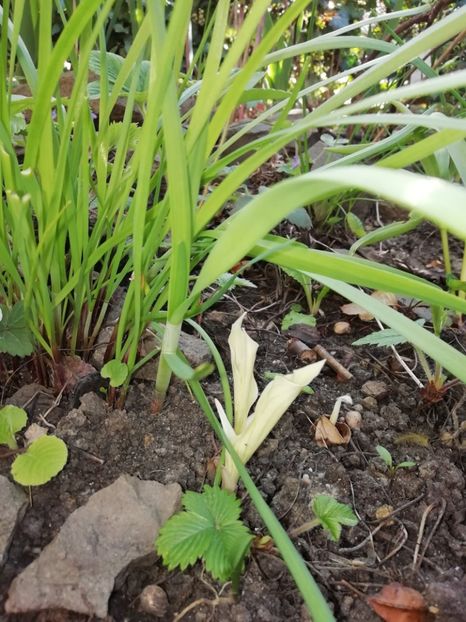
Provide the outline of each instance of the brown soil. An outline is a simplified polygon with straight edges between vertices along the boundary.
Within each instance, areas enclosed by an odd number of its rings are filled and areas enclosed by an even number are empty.
[[[351,317],[351,335],[338,336],[333,333],[334,322],[347,319],[339,309],[343,301],[330,294],[324,301],[317,325],[318,341],[352,372],[353,380],[341,385],[328,367],[314,383],[315,395],[300,397],[248,465],[259,489],[286,529],[291,529],[310,519],[309,504],[313,495],[326,492],[351,505],[361,520],[355,528],[344,527],[341,541],[333,544],[320,529],[296,538],[294,542],[334,610],[337,621],[379,621],[364,599],[394,580],[423,592],[429,605],[437,608],[437,621],[462,621],[466,604],[465,563],[466,548],[464,455],[459,448],[459,435],[448,445],[443,442],[446,432],[455,433],[465,417],[463,385],[454,387],[438,404],[425,403],[410,378],[397,368],[390,349],[352,347],[353,341],[378,327]],[[17,529],[0,581],[0,612],[11,580],[51,541],[70,512],[85,503],[91,494],[114,481],[122,472],[162,482],[179,482],[184,489],[199,491],[207,480],[207,463],[218,452],[218,444],[200,409],[180,382],[174,381],[162,413],[152,416],[153,385],[137,382],[131,389],[124,410],[112,410],[95,394],[84,395],[81,407],[87,421],[78,425],[75,413],[64,402],[50,412],[48,422],[59,426],[71,452],[65,470],[47,485],[33,490],[31,504]],[[167,592],[169,602],[168,621],[197,601],[182,620],[293,622],[309,620],[299,593],[278,553],[254,550],[249,558],[236,602],[198,566],[188,571],[170,573],[160,564],[132,570],[111,598],[109,619],[119,622],[148,622],[154,618],[138,610],[138,597],[145,585],[157,583]],[[256,370],[260,386],[266,371],[284,373],[300,364],[287,354],[287,336],[280,331],[281,320],[288,307],[302,296],[294,283],[271,267],[253,269],[245,275],[259,287],[255,290],[237,288],[203,319],[203,324],[228,362],[227,334],[230,325],[244,309],[249,312],[244,326],[260,346]],[[313,440],[314,425],[320,415],[330,413],[337,396],[349,393],[362,416],[362,429],[354,431],[350,445],[320,449]],[[433,281],[440,275],[426,265],[440,256],[438,246],[425,243],[426,229],[383,246],[387,257],[402,258],[414,271],[425,270]],[[50,611],[31,615],[1,617],[6,621],[87,621],[86,616]],[[379,443],[389,449],[396,463],[406,460],[416,461],[416,467],[390,473],[374,449]],[[244,519],[255,534],[264,534],[263,523],[241,487]],[[360,389],[368,379],[386,382],[387,394],[376,399],[364,395]],[[37,423],[50,404],[50,400],[34,400],[28,408]],[[204,381],[207,395],[221,399],[221,388],[215,375]],[[460,329],[449,329],[444,336],[449,342],[465,343]],[[395,513],[392,520],[377,519],[381,507],[389,505]],[[401,345],[397,350],[414,367],[412,349]],[[2,459],[0,473],[7,474],[10,464]],[[414,371],[422,380],[422,373],[418,367]],[[434,242],[433,230],[427,229]]]

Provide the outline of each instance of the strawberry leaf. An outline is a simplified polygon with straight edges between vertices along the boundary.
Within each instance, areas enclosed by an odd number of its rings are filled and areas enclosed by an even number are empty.
[[[331,496],[325,495],[318,495],[312,501],[311,507],[316,517],[321,525],[328,533],[331,539],[335,541],[339,540],[341,533],[341,525],[353,526],[358,523],[358,519],[353,512],[350,506],[339,502]]]
[[[170,570],[178,566],[183,570],[200,559],[204,560],[206,568],[214,578],[223,581],[229,580],[236,571],[239,564],[247,553],[252,536],[240,519],[240,502],[230,493],[215,487],[205,486],[203,493],[188,492],[182,497],[185,510],[170,518],[161,529],[156,542],[156,550],[162,557],[164,562]]]
[[[11,309],[2,308],[2,317],[0,317],[0,352],[21,357],[31,354],[34,348],[31,334],[26,322],[23,303],[18,301]]]

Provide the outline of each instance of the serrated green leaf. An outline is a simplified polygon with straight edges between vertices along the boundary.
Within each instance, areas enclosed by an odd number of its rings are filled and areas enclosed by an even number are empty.
[[[389,468],[393,468],[393,460],[390,452],[384,447],[378,444],[375,448],[379,456]]]
[[[110,385],[113,387],[119,387],[124,383],[128,376],[129,371],[127,365],[115,359],[108,362],[102,367],[101,372],[101,377],[110,379]]]
[[[394,329],[382,329],[384,330],[377,331],[357,340],[352,343],[353,346],[372,345],[378,347],[387,347],[399,345],[406,343],[407,339],[401,335]],[[425,319],[420,319],[415,322],[421,326],[425,325]]]
[[[302,308],[298,305],[293,305],[291,311],[287,313],[284,317],[282,321],[281,328],[284,331],[288,330],[291,326],[298,324],[304,324],[313,327],[316,325],[316,320],[314,316],[307,314],[301,313],[298,311]]]
[[[68,450],[65,443],[60,439],[54,436],[43,436],[32,442],[25,453],[17,456],[12,465],[11,472],[13,477],[16,482],[24,486],[33,486],[42,485],[48,482],[62,470],[66,463],[68,456]]]
[[[335,541],[339,540],[341,533],[341,525],[353,526],[358,523],[358,519],[352,510],[350,506],[339,502],[329,495],[317,495],[312,501],[311,507],[316,517],[319,521],[321,525],[328,533],[331,539]]]
[[[156,542],[156,549],[169,569],[179,566],[182,570],[202,558],[208,570],[214,578],[223,581],[230,579],[240,560],[239,555],[245,556],[252,537],[245,525],[240,520],[240,502],[230,493],[215,487],[205,486],[203,493],[187,492],[183,497],[183,504],[186,510],[170,518],[161,529]]]
[[[32,353],[34,347],[31,334],[26,322],[23,303],[20,301],[10,309],[2,308],[3,316],[0,325],[0,352],[7,353],[13,356],[26,356]]]
[[[25,410],[13,405],[5,405],[0,411],[0,444],[6,444],[11,449],[17,449],[17,444],[14,435],[27,425],[27,414]]]

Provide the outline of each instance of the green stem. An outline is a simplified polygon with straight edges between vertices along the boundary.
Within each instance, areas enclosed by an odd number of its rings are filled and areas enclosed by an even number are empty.
[[[460,281],[466,281],[466,244],[465,242],[463,253],[462,266],[461,265]],[[464,299],[466,298],[466,292],[462,290],[458,290],[458,297]]]
[[[448,236],[448,232],[444,229],[440,229],[441,243],[442,247],[442,251],[444,260],[445,274],[448,275],[452,274],[452,268],[449,247]]]
[[[289,531],[289,536],[292,537],[296,537],[319,526],[320,522],[319,519],[316,518],[309,521],[307,521],[303,524],[301,526]]]
[[[415,350],[422,368],[426,376],[428,381],[433,381],[433,375],[426,357],[424,353],[419,349],[415,347]]]
[[[289,537],[255,485],[247,470],[241,461],[233,446],[225,434],[199,382],[195,381],[189,381],[190,386],[199,404],[217,435],[223,443],[238,471],[245,487],[250,497],[281,554],[306,604],[308,610],[314,622],[335,622],[335,619],[317,584],[311,575],[303,559],[294,546]]]
[[[166,396],[171,378],[172,371],[165,358],[166,354],[176,354],[180,336],[182,323],[173,324],[167,321],[164,332],[157,374],[155,389],[155,396],[158,409],[162,406]]]

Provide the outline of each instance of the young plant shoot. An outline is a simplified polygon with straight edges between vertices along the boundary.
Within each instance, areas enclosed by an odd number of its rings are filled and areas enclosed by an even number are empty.
[[[259,394],[254,375],[254,366],[258,344],[241,328],[245,313],[232,325],[229,340],[233,373],[234,395],[234,421],[232,426],[221,404],[216,399],[215,403],[224,431],[244,464],[246,464],[303,389],[320,373],[325,361],[314,363],[299,369],[290,374],[275,377],[265,388],[258,400],[253,414],[248,415]],[[227,452],[222,473],[223,488],[234,492],[238,481],[238,472],[231,458]]]

